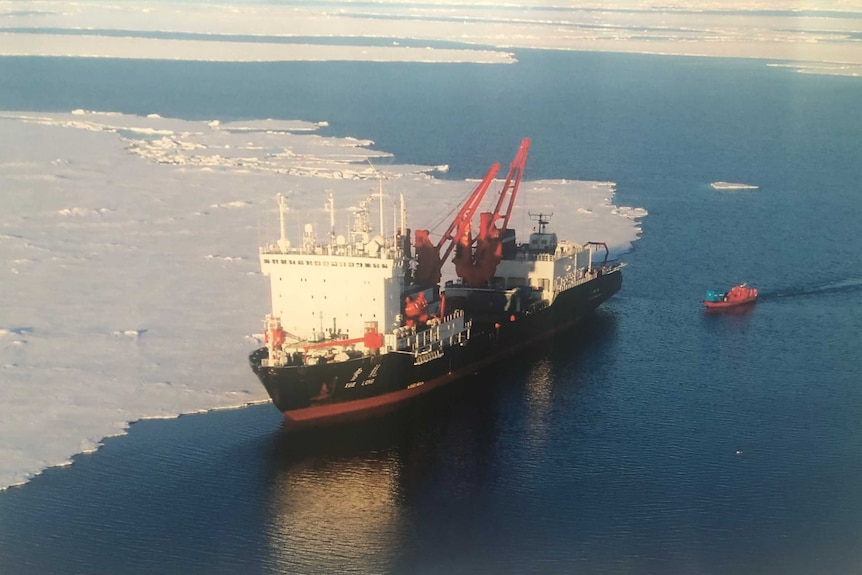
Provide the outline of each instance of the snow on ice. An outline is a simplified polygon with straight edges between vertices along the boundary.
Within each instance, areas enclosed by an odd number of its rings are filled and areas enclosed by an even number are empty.
[[[386,0],[359,2],[338,0],[316,3],[236,3],[105,1],[30,0],[23,11],[14,0],[0,0],[0,14],[5,22],[0,34],[0,55],[214,61],[388,61],[514,64],[517,49],[570,50],[763,59],[807,73],[862,76],[862,44],[858,43],[860,6],[858,0],[810,1],[802,11],[798,0],[725,1],[708,4],[687,0],[647,3],[624,0],[553,3],[479,1],[475,2]],[[460,42],[461,46],[442,46],[440,42]]]

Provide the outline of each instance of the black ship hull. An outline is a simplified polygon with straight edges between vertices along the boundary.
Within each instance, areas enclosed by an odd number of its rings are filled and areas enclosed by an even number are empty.
[[[268,367],[261,364],[269,355],[266,347],[255,350],[249,358],[252,369],[262,382],[274,404],[285,415],[287,427],[296,428],[329,425],[373,417],[396,409],[408,402],[446,384],[462,379],[487,366],[503,361],[518,352],[537,345],[559,333],[571,330],[587,315],[621,288],[622,276],[620,267],[560,293],[552,305],[533,312],[514,315],[508,313],[477,315],[466,312],[473,322],[469,338],[460,345],[449,346],[418,360],[412,353],[395,352],[315,365]]]

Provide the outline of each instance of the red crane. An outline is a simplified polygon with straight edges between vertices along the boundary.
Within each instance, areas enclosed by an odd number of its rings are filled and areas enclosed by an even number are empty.
[[[469,285],[475,287],[483,285],[493,277],[502,255],[502,237],[507,229],[525,165],[530,144],[529,138],[524,138],[512,163],[504,185],[499,194],[494,211],[480,213],[479,235],[474,239],[472,235],[472,220],[500,167],[497,162],[493,165],[465,203],[436,246],[430,240],[428,230],[416,230],[415,243],[418,265],[415,278],[422,285],[432,285],[440,281],[442,264],[455,249],[456,273]],[[445,242],[449,242],[444,255],[440,257],[440,250]],[[505,214],[501,212],[508,196]],[[495,224],[499,220],[503,220],[500,228]]]
[[[524,138],[516,155],[512,162],[503,187],[499,193],[494,212],[481,212],[478,234],[475,240],[469,237],[469,231],[460,237],[455,259],[456,272],[470,287],[478,287],[484,285],[491,280],[502,257],[502,240],[508,227],[527,157],[531,140]],[[500,213],[507,199],[506,212]],[[502,226],[497,226],[497,220],[502,220]]]
[[[492,226],[498,219],[504,219],[503,224],[499,229],[501,231],[508,229],[508,225],[525,166],[531,142],[529,138],[524,138],[521,143],[518,152],[510,165],[510,169],[504,186],[500,193],[494,212],[494,219],[490,222]],[[500,211],[507,194],[511,194],[510,195],[505,215],[501,215]]]
[[[441,279],[440,271],[444,261],[448,258],[455,246],[455,238],[463,235],[465,227],[469,229],[470,223],[483,198],[500,167],[499,163],[494,163],[484,177],[471,194],[451,224],[441,237],[440,241],[435,246],[430,239],[428,230],[416,230],[414,234],[414,244],[418,265],[415,275],[415,281],[421,285],[436,285]],[[451,242],[441,258],[440,251],[446,241]],[[457,229],[458,233],[453,236],[453,232]]]

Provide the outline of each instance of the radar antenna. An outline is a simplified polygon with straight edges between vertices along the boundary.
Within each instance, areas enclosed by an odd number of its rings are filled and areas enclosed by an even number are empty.
[[[544,213],[534,213],[530,212],[529,215],[530,219],[537,222],[539,227],[538,233],[542,234],[546,233],[545,228],[550,222],[550,219],[553,215],[553,213],[546,214]]]

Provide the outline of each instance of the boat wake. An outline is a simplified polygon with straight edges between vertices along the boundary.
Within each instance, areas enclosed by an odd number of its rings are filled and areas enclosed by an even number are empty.
[[[848,278],[841,280],[835,281],[819,285],[794,287],[784,289],[768,290],[761,290],[759,293],[759,300],[775,300],[787,298],[814,296],[830,294],[862,291],[862,278]]]

